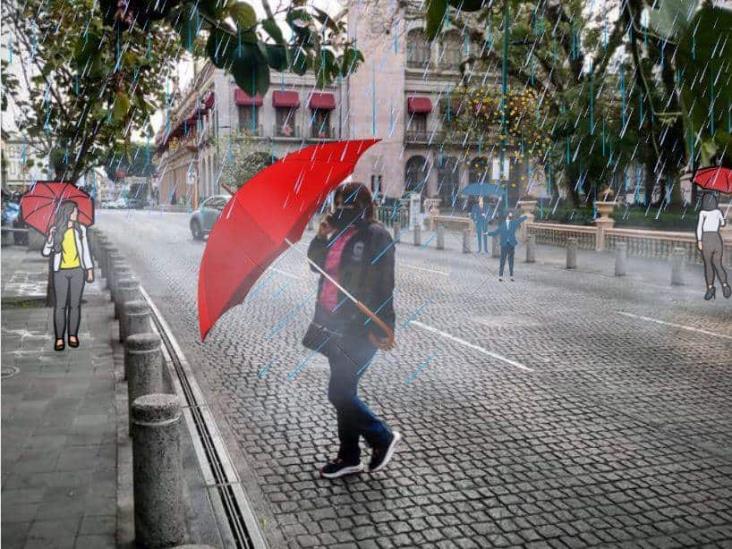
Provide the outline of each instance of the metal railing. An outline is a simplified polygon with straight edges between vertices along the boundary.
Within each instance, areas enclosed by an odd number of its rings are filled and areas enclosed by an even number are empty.
[[[318,125],[312,125],[310,129],[310,133],[309,140],[326,140],[337,139],[336,131],[334,127],[330,127],[322,128]]]
[[[574,226],[548,223],[529,223],[527,227],[528,234],[536,236],[536,243],[557,246],[566,247],[568,238],[572,237],[577,239],[578,247],[582,249],[596,250],[596,237],[597,229],[593,227]]]
[[[275,123],[273,127],[273,131],[272,135],[279,138],[299,138],[301,134],[300,133],[300,127],[296,125],[282,126]]]
[[[409,226],[409,213],[408,208],[402,207],[401,205],[394,206],[377,206],[377,219],[383,224],[388,227],[391,227],[397,224],[402,228]]]
[[[472,132],[470,133],[441,129],[442,130],[426,131],[409,130],[405,131],[405,142],[416,144],[448,144],[464,146],[465,145],[475,145],[481,142],[484,144],[491,142],[496,137],[496,133],[483,133],[479,136]]]

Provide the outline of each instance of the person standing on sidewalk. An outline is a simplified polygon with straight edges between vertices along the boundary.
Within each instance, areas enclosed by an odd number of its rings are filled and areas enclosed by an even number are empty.
[[[54,224],[51,228],[42,252],[44,258],[52,255],[53,267],[54,315],[55,344],[54,349],[61,352],[65,348],[64,337],[68,327],[68,345],[75,348],[79,346],[78,332],[81,315],[81,303],[85,282],[94,282],[93,264],[87,238],[86,227],[78,222],[78,208],[75,202],[66,199],[59,206],[56,213]]]
[[[705,279],[707,288],[704,299],[708,301],[715,298],[716,291],[715,284],[715,272],[721,284],[724,297],[730,298],[732,291],[728,282],[727,273],[723,266],[722,258],[724,246],[720,231],[721,227],[725,225],[726,221],[722,212],[718,207],[718,201],[715,193],[708,192],[703,195],[701,208],[696,229],[697,245],[702,255],[704,266]]]
[[[336,458],[321,468],[321,477],[332,479],[361,472],[365,469],[361,463],[359,442],[361,435],[372,449],[368,472],[378,472],[387,465],[401,436],[397,431],[392,432],[383,420],[379,419],[358,396],[358,383],[378,349],[386,351],[391,349],[393,343],[331,282],[321,275],[313,323],[326,329],[331,335],[320,352],[327,357],[330,367],[328,396],[336,411],[340,447]],[[336,188],[334,199],[334,212],[321,221],[318,232],[308,248],[308,257],[356,298],[370,309],[392,330],[395,323],[393,303],[394,275],[394,247],[392,239],[384,227],[375,220],[372,196],[367,187],[359,183],[348,183]]]
[[[484,200],[481,195],[478,199],[477,203],[474,203],[471,209],[470,215],[474,224],[478,242],[477,253],[481,253],[481,251],[488,253],[487,237],[486,233],[488,220],[488,210],[487,205],[484,204]]]
[[[514,221],[512,212],[508,212],[505,221],[501,222],[495,230],[488,232],[488,236],[500,235],[500,245],[501,249],[500,254],[499,281],[503,281],[503,275],[506,261],[508,258],[510,281],[514,281],[514,264],[515,248],[518,243],[516,236],[516,232],[520,226],[528,217],[524,215]]]

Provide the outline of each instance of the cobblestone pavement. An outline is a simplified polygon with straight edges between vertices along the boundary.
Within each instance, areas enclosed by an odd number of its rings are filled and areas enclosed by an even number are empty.
[[[639,547],[731,547],[732,527],[732,300],[703,301],[698,288],[673,288],[652,273],[626,279],[517,261],[517,281],[498,283],[496,259],[400,244],[397,253],[397,350],[378,356],[361,382],[363,399],[406,437],[393,462],[384,472],[332,482],[318,478],[317,467],[336,451],[335,415],[326,398],[327,364],[320,356],[312,359],[299,343],[312,312],[316,279],[296,250],[285,253],[252,291],[245,304],[224,315],[204,345],[199,342],[196,306],[197,271],[204,244],[190,240],[186,215],[137,211],[99,213],[99,226],[112,237],[168,320],[229,430],[242,458],[241,475],[257,488],[250,491],[272,547],[584,547],[597,545]],[[307,233],[298,248],[304,249],[313,233]]]

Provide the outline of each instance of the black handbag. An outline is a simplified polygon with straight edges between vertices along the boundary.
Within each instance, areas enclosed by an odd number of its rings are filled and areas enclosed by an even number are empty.
[[[324,326],[312,320],[302,340],[303,346],[309,349],[325,355],[337,344],[337,341],[343,334],[330,330]]]

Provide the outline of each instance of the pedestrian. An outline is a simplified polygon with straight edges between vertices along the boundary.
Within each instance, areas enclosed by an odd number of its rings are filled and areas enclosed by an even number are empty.
[[[52,256],[53,267],[54,319],[55,341],[54,350],[61,351],[65,348],[64,335],[68,330],[68,345],[75,348],[79,346],[78,332],[81,315],[81,303],[85,282],[94,282],[93,264],[88,243],[86,227],[78,222],[78,206],[73,200],[66,200],[60,203],[55,216],[54,224],[51,228],[42,252],[43,257]]]
[[[477,203],[473,204],[470,214],[472,220],[474,224],[478,242],[477,251],[479,253],[483,252],[488,254],[487,236],[486,232],[488,219],[488,209],[487,204],[484,204],[484,200],[482,196],[479,196]]]
[[[513,218],[513,213],[509,211],[504,221],[493,231],[486,233],[490,236],[500,235],[500,256],[499,281],[503,281],[503,274],[506,261],[508,258],[510,281],[514,281],[514,264],[515,248],[518,243],[516,236],[516,232],[519,227],[527,218],[527,216],[522,216],[515,220]]]
[[[361,435],[372,449],[368,472],[377,472],[384,468],[391,459],[401,435],[376,416],[358,396],[358,383],[378,349],[389,351],[392,343],[374,323],[328,279],[321,275],[319,284],[313,325],[323,328],[329,335],[327,343],[318,349],[329,360],[330,372],[328,396],[336,411],[340,447],[336,458],[321,468],[321,476],[329,479],[362,472],[360,440]],[[395,320],[393,301],[395,255],[393,242],[387,230],[375,219],[372,195],[366,186],[360,183],[352,182],[339,186],[334,193],[334,210],[321,221],[318,232],[308,248],[308,257],[356,298],[370,309],[393,331]]]
[[[706,192],[702,198],[702,206],[700,211],[696,231],[697,245],[703,257],[706,286],[705,300],[715,299],[716,290],[715,285],[715,272],[721,284],[724,297],[729,298],[732,294],[727,275],[722,259],[724,246],[720,231],[720,228],[727,223],[722,212],[718,207],[718,200],[715,192]]]

